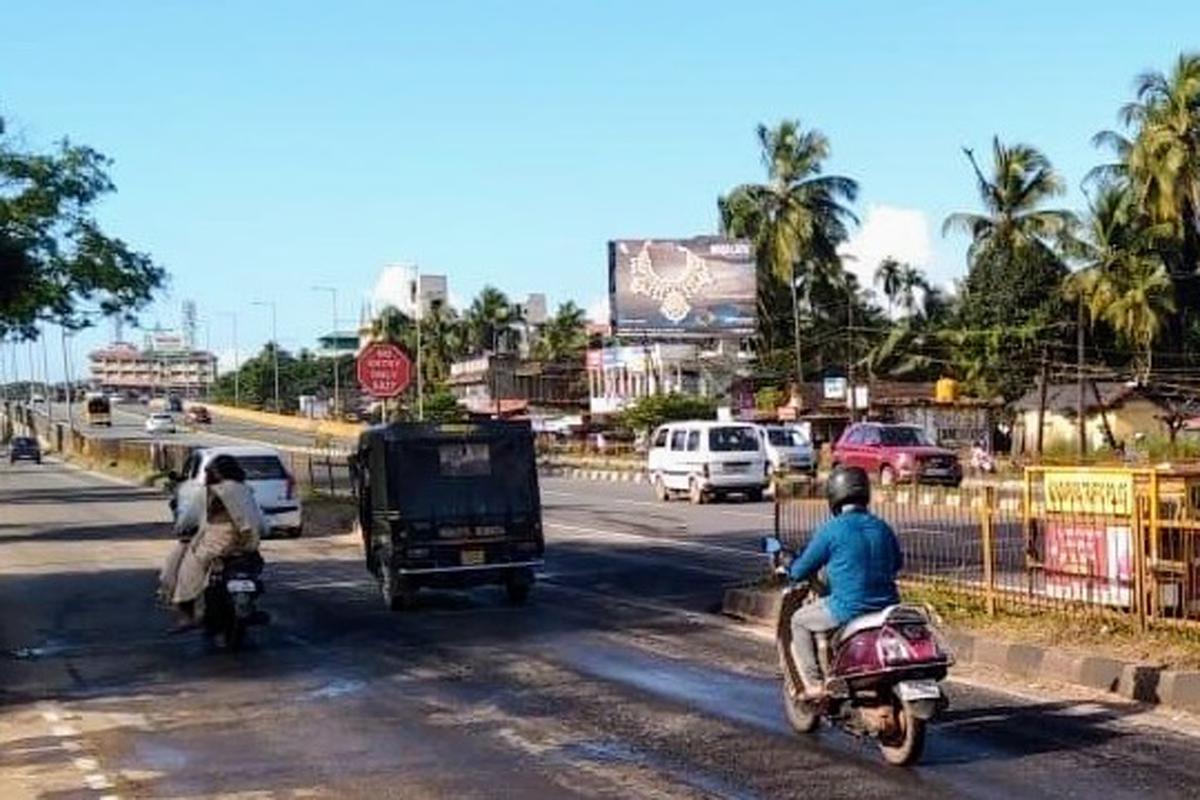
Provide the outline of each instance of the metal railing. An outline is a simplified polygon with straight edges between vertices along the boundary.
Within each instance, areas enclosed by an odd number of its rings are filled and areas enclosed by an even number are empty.
[[[1122,618],[1141,630],[1148,625],[1197,625],[1200,621],[1200,476],[1149,470],[1038,467],[1027,469],[1023,488],[1004,490],[992,487],[964,490],[903,486],[877,490],[871,508],[896,530],[904,557],[901,581],[974,598],[991,615],[1000,609],[1025,611],[1051,609],[1075,615]],[[790,546],[802,548],[830,514],[816,487],[795,486],[781,493],[776,504],[776,532]]]

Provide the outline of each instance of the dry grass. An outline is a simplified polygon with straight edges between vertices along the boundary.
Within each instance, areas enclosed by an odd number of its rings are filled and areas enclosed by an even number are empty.
[[[989,618],[982,598],[927,586],[905,586],[904,597],[906,601],[927,603],[935,608],[949,626],[969,632],[1024,643],[1098,654],[1124,660],[1180,669],[1200,669],[1200,629],[1160,623],[1145,632],[1138,632],[1130,619],[1106,614],[1074,614],[1061,611],[1029,609],[1017,607],[998,608],[995,616]]]

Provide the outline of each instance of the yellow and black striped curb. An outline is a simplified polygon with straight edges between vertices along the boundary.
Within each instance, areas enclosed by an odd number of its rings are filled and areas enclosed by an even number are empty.
[[[1200,712],[1200,671],[1169,670],[1159,665],[1123,661],[1100,655],[1070,652],[1059,649],[999,640],[990,635],[977,635],[953,629],[943,629],[958,662],[984,664],[1026,679],[1056,681],[1112,693],[1128,699],[1191,712]],[[738,587],[725,591],[722,610],[725,615],[757,624],[774,626],[777,620],[780,596],[779,590]]]

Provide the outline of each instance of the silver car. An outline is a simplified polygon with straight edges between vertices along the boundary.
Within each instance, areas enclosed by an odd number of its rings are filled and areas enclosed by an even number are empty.
[[[816,460],[812,445],[794,428],[781,425],[760,426],[760,433],[767,456],[770,471],[774,473],[798,473],[813,474],[816,469]]]

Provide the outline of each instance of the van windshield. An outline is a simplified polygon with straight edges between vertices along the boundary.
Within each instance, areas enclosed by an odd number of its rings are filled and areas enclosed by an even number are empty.
[[[794,430],[782,428],[767,429],[767,437],[770,444],[777,447],[800,447],[803,443],[798,433]]]
[[[709,430],[709,450],[715,452],[746,451],[752,452],[759,450],[759,444],[754,429],[744,426],[729,426],[727,427],[715,427]]]

